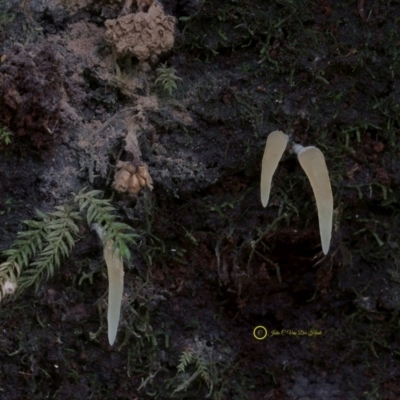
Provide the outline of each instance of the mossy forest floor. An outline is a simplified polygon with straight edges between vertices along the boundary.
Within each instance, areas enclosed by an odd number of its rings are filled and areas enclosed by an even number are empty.
[[[47,213],[67,202],[84,187],[101,190],[112,200],[123,221],[133,227],[140,238],[125,269],[125,285],[119,333],[113,348],[108,344],[106,315],[107,279],[102,253],[94,233],[82,223],[80,238],[71,254],[52,277],[0,303],[0,399],[110,399],[323,400],[400,399],[400,1],[373,0],[253,0],[164,0],[164,11],[178,19],[173,50],[158,60],[142,66],[133,58],[116,59],[104,39],[105,19],[116,18],[122,11],[123,1],[0,1],[0,250],[6,250],[24,227],[23,220],[35,219],[35,208]],[[334,193],[334,228],[330,253],[321,257],[316,209],[311,188],[293,153],[286,152],[274,177],[270,203],[265,210],[260,202],[259,183],[262,155],[267,136],[273,130],[284,130],[297,144],[318,146],[325,154]],[[136,196],[119,195],[110,188],[117,158],[126,159],[123,138],[131,128],[137,133],[142,160],[148,164],[155,190],[143,190]],[[175,89],[155,82],[162,72],[177,85]],[[262,325],[270,334],[263,340],[256,340],[252,331]]]

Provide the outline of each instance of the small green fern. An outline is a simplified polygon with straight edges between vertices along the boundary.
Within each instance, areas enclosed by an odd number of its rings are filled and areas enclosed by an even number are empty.
[[[68,257],[70,252],[74,246],[78,235],[79,229],[77,222],[81,220],[81,216],[70,206],[57,206],[55,212],[47,214],[37,212],[41,218],[43,234],[41,241],[36,244],[37,253],[38,255],[37,260],[29,264],[31,268],[25,271],[18,282],[19,289],[22,290],[34,284],[36,291],[39,287],[40,283],[44,278],[49,279],[54,275],[54,269],[59,267],[62,259]],[[29,230],[26,232],[21,232],[29,234]]]
[[[188,351],[183,351],[180,357],[179,358],[179,363],[177,367],[178,372],[183,373],[185,372],[187,366],[192,362],[194,354],[192,352]]]
[[[82,214],[84,214],[89,225],[96,223],[100,225],[106,233],[105,241],[112,239],[122,258],[130,259],[129,244],[135,243],[135,239],[140,235],[132,234],[132,228],[118,221],[114,208],[109,200],[100,198],[104,192],[96,190],[88,192],[83,188],[69,204],[56,207],[56,211],[47,214],[37,210],[37,219],[24,221],[27,229],[19,233],[17,238],[10,248],[1,254],[8,258],[0,266],[0,300],[6,295],[12,293],[12,288],[18,285],[20,291],[35,284],[36,291],[42,280],[53,276],[55,268],[59,267],[62,260],[68,257],[76,242],[79,238],[79,224],[82,220]]]
[[[177,89],[177,81],[182,79],[177,76],[176,77],[176,72],[175,68],[171,67],[167,67],[167,63],[161,64],[161,66],[157,68],[156,73],[157,71],[157,77],[155,81],[156,86],[157,84],[161,85],[164,90],[170,95],[171,95],[173,91]]]
[[[207,359],[204,357],[198,356],[196,359],[196,368],[199,373],[199,374],[202,379],[210,389],[210,393],[212,391],[213,383],[212,379],[210,377],[209,366],[211,359]]]
[[[28,266],[30,261],[34,256],[42,251],[45,236],[46,236],[45,228],[49,220],[49,216],[37,210],[36,212],[40,220],[31,220],[23,221],[28,229],[18,233],[18,237],[15,241],[10,249],[3,251],[3,255],[8,257],[6,261],[0,264],[0,286],[1,288],[0,299],[8,294],[5,290],[6,283],[11,281],[15,286],[22,269]]]
[[[185,380],[174,390],[173,394],[178,392],[185,391],[199,378],[205,383],[209,389],[208,398],[212,394],[214,386],[214,382],[217,381],[217,373],[215,367],[215,362],[212,348],[207,346],[204,342],[199,340],[196,337],[194,347],[183,351],[179,358],[179,363],[177,368],[179,376]],[[186,373],[187,368],[190,364],[194,364],[196,369],[188,376],[181,375]]]
[[[12,139],[13,133],[11,132],[5,127],[0,124],[0,145],[4,144],[5,145],[7,146],[11,144],[12,143]]]

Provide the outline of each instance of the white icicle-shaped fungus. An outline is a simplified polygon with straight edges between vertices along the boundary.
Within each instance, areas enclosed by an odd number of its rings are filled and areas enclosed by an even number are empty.
[[[108,311],[107,315],[108,327],[108,337],[110,345],[113,345],[116,337],[120,318],[120,313],[123,291],[124,274],[122,257],[121,258],[117,249],[113,250],[113,240],[108,240],[104,247],[103,254],[104,252],[104,258],[107,266],[109,286],[108,297]]]
[[[267,206],[270,194],[272,178],[274,173],[283,154],[285,150],[287,145],[288,139],[287,135],[280,131],[274,131],[268,135],[266,144],[262,161],[261,180],[260,184],[261,196],[261,200],[263,207]]]
[[[298,159],[309,180],[313,190],[317,205],[321,243],[323,252],[325,255],[328,253],[330,245],[332,229],[333,205],[333,196],[327,166],[322,152],[317,148],[313,146],[306,147],[296,144],[293,147],[298,156]]]
[[[104,244],[104,238],[105,234],[102,228],[96,223],[91,225],[102,241],[104,246],[103,253],[107,268],[109,285],[108,296],[108,311],[107,315],[109,344],[112,346],[115,340],[118,328],[120,316],[120,312],[123,292],[123,284],[124,278],[123,261],[119,254],[118,249],[113,249],[114,240],[109,240]]]

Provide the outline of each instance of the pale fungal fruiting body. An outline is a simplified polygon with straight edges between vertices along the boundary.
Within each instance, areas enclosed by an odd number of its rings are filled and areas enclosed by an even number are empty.
[[[123,291],[124,274],[123,265],[123,261],[119,253],[118,249],[113,249],[114,245],[113,240],[108,240],[107,243],[104,243],[105,234],[102,228],[97,224],[92,224],[92,229],[94,229],[99,236],[103,243],[103,253],[107,268],[109,285],[108,298],[108,310],[107,315],[109,344],[113,346],[117,332],[120,318],[120,314]]]
[[[109,286],[108,299],[108,310],[107,314],[108,328],[108,336],[109,344],[113,346],[116,336],[120,318],[120,314],[123,291],[124,274],[122,257],[121,258],[117,249],[113,250],[113,240],[109,240],[104,246],[104,258],[107,266]]]
[[[17,288],[16,280],[15,276],[11,272],[11,277],[5,274],[2,276],[1,272],[6,272],[1,270],[3,266],[5,271],[8,266],[6,261],[5,263],[1,264],[0,267],[0,301],[6,296],[14,294]]]
[[[10,280],[6,280],[4,283],[3,288],[5,294],[10,295],[14,293],[17,287],[17,284],[14,282]]]
[[[261,199],[263,207],[267,206],[270,194],[272,178],[274,173],[283,154],[285,150],[287,145],[288,139],[287,135],[280,131],[274,131],[268,136],[266,144],[262,161],[262,166],[260,187],[261,191]]]
[[[317,205],[322,251],[326,255],[329,250],[332,232],[333,204],[333,198],[329,175],[324,156],[320,150],[314,146],[304,147],[298,144],[294,144],[293,149],[297,154],[301,166],[305,172],[309,180],[313,190]],[[261,200],[264,207],[268,204],[270,194],[272,178],[279,162],[286,148],[288,141],[288,136],[280,131],[274,131],[268,136],[265,148],[262,162],[261,181],[260,187],[261,191]]]
[[[305,172],[309,180],[313,190],[317,205],[321,243],[323,252],[325,255],[328,253],[330,245],[332,229],[333,207],[333,196],[327,166],[322,152],[317,148],[313,146],[306,147],[296,144],[292,147],[297,154],[301,166]]]

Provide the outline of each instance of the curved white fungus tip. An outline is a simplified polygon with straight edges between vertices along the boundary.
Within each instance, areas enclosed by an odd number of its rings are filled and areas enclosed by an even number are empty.
[[[298,145],[293,145],[294,149],[298,155],[298,159],[309,180],[313,190],[317,205],[321,243],[323,252],[325,255],[328,253],[330,245],[332,229],[333,207],[333,196],[327,167],[323,153],[317,148],[313,146],[305,147]],[[301,148],[297,147],[297,152],[295,146],[300,146]]]
[[[14,293],[17,287],[17,285],[14,281],[8,280],[6,280],[3,285],[3,287],[4,293],[9,295]]]
[[[272,178],[274,173],[283,154],[286,148],[288,140],[288,136],[280,131],[275,131],[270,133],[267,140],[262,161],[261,179],[260,184],[261,200],[263,207],[266,207],[268,203],[270,194]]]

